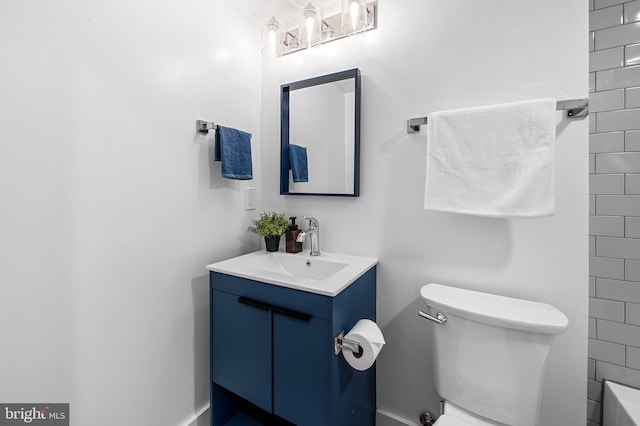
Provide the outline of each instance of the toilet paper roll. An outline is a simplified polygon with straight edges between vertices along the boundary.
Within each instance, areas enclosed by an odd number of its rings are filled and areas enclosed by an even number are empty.
[[[362,354],[355,353],[347,349],[343,349],[342,353],[347,363],[357,370],[362,371],[366,370],[372,366],[381,350],[385,342],[382,332],[375,322],[367,319],[360,319],[354,326],[343,338],[357,342],[362,347]]]

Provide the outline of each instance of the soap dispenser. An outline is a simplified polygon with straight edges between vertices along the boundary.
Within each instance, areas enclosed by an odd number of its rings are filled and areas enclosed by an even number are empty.
[[[291,253],[297,253],[302,251],[302,243],[296,241],[299,233],[301,232],[295,222],[296,217],[290,217],[291,224],[290,224],[288,229],[285,233],[286,245],[286,252]]]

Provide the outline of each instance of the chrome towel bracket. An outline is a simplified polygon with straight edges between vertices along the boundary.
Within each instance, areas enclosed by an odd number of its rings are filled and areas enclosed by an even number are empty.
[[[446,323],[447,319],[446,315],[440,312],[437,313],[435,317],[422,311],[418,311],[418,315],[423,318],[427,319],[438,324],[442,324]]]
[[[569,118],[577,118],[584,117],[588,116],[589,112],[588,107],[588,99],[573,99],[569,100],[557,101],[557,110],[566,110],[567,112],[566,116]]]
[[[196,120],[196,127],[198,132],[201,133],[208,134],[209,130],[215,130],[217,127],[215,123],[202,120]]]
[[[363,350],[359,343],[348,339],[344,339],[344,331],[341,331],[338,336],[334,337],[334,354],[339,356],[341,350],[345,349],[349,350],[355,354],[362,354]]]
[[[429,117],[422,117],[418,118],[414,118],[407,120],[407,133],[416,133],[420,131],[420,127],[427,124],[428,118]]]

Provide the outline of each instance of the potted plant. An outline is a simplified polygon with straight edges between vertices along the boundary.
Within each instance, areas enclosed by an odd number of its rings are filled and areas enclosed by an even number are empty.
[[[252,221],[253,225],[248,228],[251,232],[257,233],[260,237],[264,237],[267,251],[272,252],[278,251],[279,244],[281,235],[288,229],[289,224],[284,214],[280,214],[275,212],[268,211],[261,213],[259,219]]]

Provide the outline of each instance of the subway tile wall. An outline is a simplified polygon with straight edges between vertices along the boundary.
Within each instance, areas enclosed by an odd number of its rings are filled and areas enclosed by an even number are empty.
[[[640,388],[640,1],[608,0],[589,0],[590,25],[589,50],[590,121],[589,125],[590,169],[590,235],[589,324],[587,408],[587,426],[600,425],[602,379],[609,379]]]

